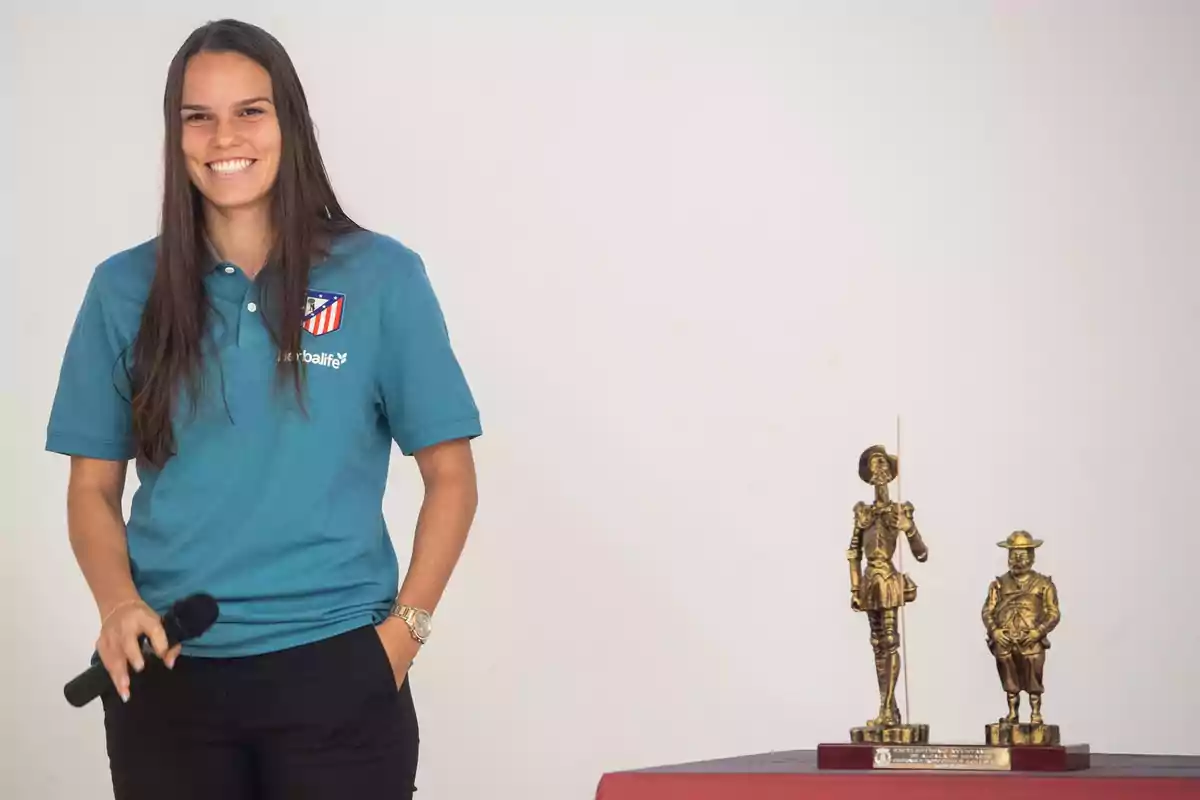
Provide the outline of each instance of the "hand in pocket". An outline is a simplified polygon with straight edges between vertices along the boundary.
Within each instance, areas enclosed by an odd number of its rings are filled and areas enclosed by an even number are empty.
[[[402,685],[420,647],[420,643],[413,638],[408,627],[403,621],[393,617],[389,618],[375,628],[390,663],[397,688]]]

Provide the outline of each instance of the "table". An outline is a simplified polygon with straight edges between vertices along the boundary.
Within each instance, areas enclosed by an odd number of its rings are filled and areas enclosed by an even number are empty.
[[[974,800],[1001,800],[1049,798],[1060,800],[1200,800],[1200,756],[1112,754],[1092,753],[1090,769],[1069,772],[1045,773],[882,770],[862,771],[817,770],[815,750],[795,750],[606,773],[600,778],[595,800],[808,800],[948,800],[959,797]]]

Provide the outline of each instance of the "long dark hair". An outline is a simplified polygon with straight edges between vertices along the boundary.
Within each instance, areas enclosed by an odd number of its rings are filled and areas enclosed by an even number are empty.
[[[270,75],[282,139],[280,166],[270,197],[274,240],[267,264],[258,275],[263,316],[279,354],[299,351],[305,297],[311,265],[326,254],[335,236],[360,229],[340,207],[324,167],[304,91],[288,53],[272,35],[255,26],[234,20],[221,20],[199,27],[186,39],[169,66],[163,102],[165,133],[163,193],[156,269],[133,348],[130,369],[133,431],[138,461],[161,468],[176,450],[172,423],[181,392],[186,392],[194,404],[202,393],[206,321],[210,304],[205,288],[205,274],[211,263],[204,232],[203,200],[188,175],[181,148],[181,110],[184,75],[190,58],[201,52],[237,52],[259,63]],[[298,399],[304,403],[301,358],[278,358],[278,377],[283,383],[290,377]]]

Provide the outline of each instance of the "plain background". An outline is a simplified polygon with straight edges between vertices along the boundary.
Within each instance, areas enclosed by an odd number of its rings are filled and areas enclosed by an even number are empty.
[[[870,494],[854,473],[859,451],[877,441],[902,452],[901,496],[912,501],[932,556],[924,565],[904,556],[921,592],[905,616],[907,708],[942,741],[976,742],[1005,706],[978,615],[989,580],[1006,568],[997,542],[1019,527],[1047,540],[1037,564],[1059,583],[1064,617],[1048,659],[1045,711],[1069,739],[1103,751],[1199,753],[1196,622],[1197,353],[1200,174],[1200,5],[1188,1],[941,2],[707,5],[447,5],[339,2],[316,11],[281,3],[101,4],[10,11],[3,25],[4,207],[3,502],[0,796],[85,800],[110,797],[99,708],[68,708],[61,686],[87,663],[98,620],[67,543],[64,520],[65,459],[41,451],[62,348],[94,265],[156,233],[163,84],[170,57],[194,25],[231,13],[272,30],[290,50],[306,87],[335,186],[358,221],[401,239],[424,255],[486,420],[477,449],[483,498],[476,528],[413,677],[423,728],[420,795],[428,800],[589,798],[603,771],[836,742],[875,712],[876,692],[865,617],[849,610],[845,559],[854,503]],[[386,509],[400,552],[407,553],[420,490],[414,465],[397,454]]]

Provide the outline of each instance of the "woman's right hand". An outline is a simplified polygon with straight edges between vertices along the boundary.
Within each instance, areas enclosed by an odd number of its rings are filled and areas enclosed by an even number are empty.
[[[139,598],[119,604],[112,609],[103,620],[99,637],[96,643],[96,650],[122,700],[128,702],[130,690],[129,668],[139,672],[145,667],[145,657],[140,646],[140,639],[144,634],[148,639],[154,651],[169,667],[173,667],[181,646],[169,648],[165,631],[158,615]]]

